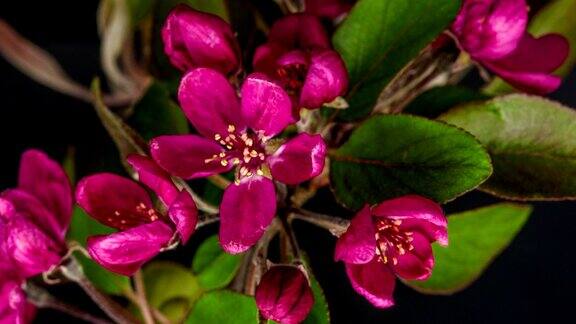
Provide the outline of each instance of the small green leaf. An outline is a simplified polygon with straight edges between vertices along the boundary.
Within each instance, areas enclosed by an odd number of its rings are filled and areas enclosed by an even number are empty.
[[[87,278],[96,286],[109,294],[118,295],[122,295],[124,291],[130,287],[130,281],[128,277],[119,275],[108,271],[90,259],[81,254],[77,254],[77,258],[80,263]],[[84,247],[86,247],[86,241],[89,236],[96,235],[102,235],[112,233],[113,229],[101,224],[90,217],[80,208],[76,206],[74,209],[70,227],[68,234],[68,239],[77,242]]]
[[[385,199],[412,193],[419,194],[441,202],[448,201],[475,188],[488,178],[491,173],[490,158],[476,139],[468,133],[452,126],[418,117],[403,115],[384,115],[371,118],[354,131],[346,144],[332,154],[331,167],[331,184],[339,201],[352,209],[358,209],[366,203],[378,203]]]
[[[193,8],[197,10],[213,14],[219,16],[225,20],[229,22],[229,15],[225,0],[187,0],[182,2],[189,4]]]
[[[146,293],[151,306],[155,307],[175,322],[181,321],[201,295],[203,291],[200,287],[196,278],[189,270],[179,264],[163,261],[157,261],[145,267],[143,271],[143,277],[146,289]]]
[[[137,25],[150,14],[153,8],[155,1],[153,0],[127,0],[128,7],[131,15],[131,20],[133,25]]]
[[[465,129],[473,134],[485,145],[493,160],[494,172],[491,178],[481,186],[482,190],[507,199],[532,200],[576,199],[576,112],[555,102],[535,96],[517,95],[510,95],[483,102],[473,103],[456,108],[441,116],[440,119]]]
[[[258,323],[258,312],[254,298],[234,292],[225,290],[219,290],[204,294],[198,301],[193,308],[191,313],[186,322],[191,324],[204,323],[239,324],[243,324]]]
[[[576,1],[572,0],[553,0],[533,17],[530,23],[528,30],[533,35],[538,37],[550,33],[558,33],[566,37],[570,44],[570,53],[568,58],[565,62],[555,73],[560,76],[567,76],[572,70],[576,62]],[[490,95],[501,95],[515,92],[517,91],[503,80],[499,78],[495,78],[492,82],[487,85],[484,92]]]
[[[502,203],[449,216],[448,221],[449,246],[445,248],[437,244],[433,245],[435,264],[432,275],[427,281],[410,281],[406,283],[413,288],[423,293],[447,295],[455,293],[464,289],[473,283],[500,253],[510,244],[527,220],[532,210],[531,206],[506,203]]]
[[[134,127],[145,140],[149,140],[160,135],[181,134],[185,134],[189,132],[187,120],[182,111],[171,98],[165,85],[155,80],[150,86],[140,101],[135,105],[133,113],[126,122]]]
[[[192,269],[197,275],[200,286],[205,290],[212,290],[226,287],[230,283],[239,267],[242,255],[231,255],[224,252],[219,245],[218,236],[215,235],[205,240],[198,249],[193,259]]]
[[[327,301],[322,288],[318,282],[313,274],[309,270],[309,277],[314,298],[314,305],[311,311],[307,317],[302,323],[305,324],[330,324],[330,317],[328,305]]]
[[[333,38],[334,47],[341,54],[349,72],[351,89],[346,99],[351,106],[340,114],[342,118],[349,120],[366,116],[374,106],[380,93],[399,71],[406,65],[453,21],[460,7],[460,0],[421,0],[417,1],[403,0],[384,1],[380,0],[359,0]]]
[[[461,86],[444,86],[430,89],[416,97],[404,110],[405,113],[417,115],[429,118],[435,118],[452,108],[462,104],[474,101],[490,99],[489,97],[472,89]]]

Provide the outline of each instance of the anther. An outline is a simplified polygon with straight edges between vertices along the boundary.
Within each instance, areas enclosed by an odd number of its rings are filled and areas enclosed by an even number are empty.
[[[235,130],[235,126],[233,125],[228,125],[228,131],[229,133],[233,133]]]

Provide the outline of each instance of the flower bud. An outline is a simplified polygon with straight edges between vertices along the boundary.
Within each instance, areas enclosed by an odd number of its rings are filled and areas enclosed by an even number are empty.
[[[255,297],[258,308],[264,317],[282,324],[287,324],[298,323],[304,320],[310,311],[314,303],[314,298],[306,275],[301,268],[295,266],[285,265],[278,265],[270,268],[263,276],[255,292]]]

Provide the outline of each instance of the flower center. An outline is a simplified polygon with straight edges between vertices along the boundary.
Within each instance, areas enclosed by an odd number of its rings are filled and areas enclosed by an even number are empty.
[[[289,65],[278,68],[276,72],[284,89],[291,95],[295,95],[299,92],[302,87],[304,83],[307,72],[307,66],[304,64],[293,64]]]
[[[115,210],[113,216],[106,218],[104,223],[109,226],[121,230],[127,229],[143,224],[156,221],[156,220],[160,219],[160,215],[158,213],[154,208],[150,208],[142,202],[135,206],[135,210]]]
[[[265,139],[261,134],[257,134],[246,131],[239,133],[234,125],[228,125],[227,134],[215,134],[214,138],[226,151],[214,155],[210,158],[205,159],[205,163],[210,163],[217,161],[223,166],[227,166],[230,164],[236,166],[236,184],[244,177],[249,177],[255,174],[260,175],[264,175],[263,165],[267,155],[265,149]]]
[[[402,220],[384,219],[378,219],[375,224],[376,228],[376,232],[375,236],[376,240],[376,253],[380,262],[387,264],[390,260],[395,266],[398,262],[397,255],[404,255],[406,251],[410,251],[414,249],[412,244],[413,238],[413,232],[403,231],[399,228],[402,223]]]

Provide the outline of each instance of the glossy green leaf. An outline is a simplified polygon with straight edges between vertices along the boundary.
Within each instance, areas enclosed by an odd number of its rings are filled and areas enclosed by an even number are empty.
[[[470,102],[489,99],[489,97],[470,88],[459,86],[444,86],[430,89],[416,97],[404,110],[405,113],[417,115],[429,118],[436,118],[441,114],[458,105]]]
[[[309,276],[311,287],[313,292],[314,300],[314,305],[307,318],[301,323],[306,324],[330,324],[330,317],[328,305],[327,301],[322,288],[317,280],[313,274],[309,270]]]
[[[536,36],[541,36],[548,33],[558,33],[567,38],[570,44],[570,55],[563,65],[554,73],[561,76],[567,76],[572,70],[576,62],[576,1],[572,0],[553,0],[536,14],[532,19],[529,26],[528,31]],[[515,92],[513,88],[500,78],[495,78],[484,90],[486,94],[495,95],[500,95]]]
[[[383,89],[401,69],[405,66],[452,22],[460,7],[460,0],[421,0],[417,1],[403,0],[386,1],[380,0],[360,0],[337,31],[333,39],[334,47],[342,56],[349,72],[351,88],[347,98],[350,107],[342,112],[341,117],[348,120],[365,116],[371,111]]]
[[[502,203],[449,216],[448,221],[449,246],[445,248],[436,244],[432,245],[435,258],[435,264],[432,275],[427,281],[411,281],[406,283],[415,289],[424,293],[435,294],[452,294],[462,290],[474,282],[501,252],[510,244],[527,220],[532,210],[531,206],[506,203]]]
[[[200,286],[205,290],[212,290],[226,287],[230,283],[239,267],[242,257],[241,255],[231,255],[224,252],[221,248],[218,240],[218,236],[214,235],[203,242],[198,249],[193,259],[192,269],[197,276]]]
[[[219,16],[225,20],[229,22],[229,15],[225,0],[187,0],[182,2],[184,2],[188,4],[195,9],[201,11],[210,13]]]
[[[219,290],[204,294],[198,301],[193,308],[186,322],[190,324],[204,323],[239,324],[245,324],[258,323],[258,312],[254,298],[234,292],[225,290]]]
[[[90,259],[81,254],[76,254],[77,258],[80,263],[87,278],[96,286],[109,294],[118,295],[122,295],[124,291],[130,287],[130,281],[128,277],[119,275],[108,271]],[[87,238],[93,235],[100,235],[112,233],[114,230],[96,221],[85,213],[81,208],[75,207],[73,213],[70,228],[68,232],[68,240],[74,241],[85,247]]]
[[[179,107],[172,99],[165,85],[157,81],[152,83],[140,101],[135,105],[133,113],[127,121],[146,141],[160,135],[181,134],[185,134],[189,132],[188,122],[182,111]]]
[[[191,271],[180,265],[175,263],[163,261],[157,261],[146,266],[143,271],[143,276],[147,295],[150,305],[158,309],[172,320],[176,322],[182,320],[198,299],[202,295],[203,291],[199,285],[197,280]]]
[[[412,193],[422,195],[440,202],[448,201],[475,188],[488,178],[491,173],[490,158],[476,139],[466,132],[446,124],[425,119],[420,117],[403,115],[383,115],[369,119],[353,132],[349,140],[339,149],[331,154],[331,185],[339,201],[352,209],[358,209],[366,203],[378,203],[385,199]]]
[[[484,102],[474,103],[456,108],[441,116],[440,119],[463,128],[475,135],[486,147],[493,160],[494,172],[492,177],[480,188],[488,192],[507,199],[532,200],[576,199],[576,112],[555,102],[535,96],[519,95],[510,95]]]

